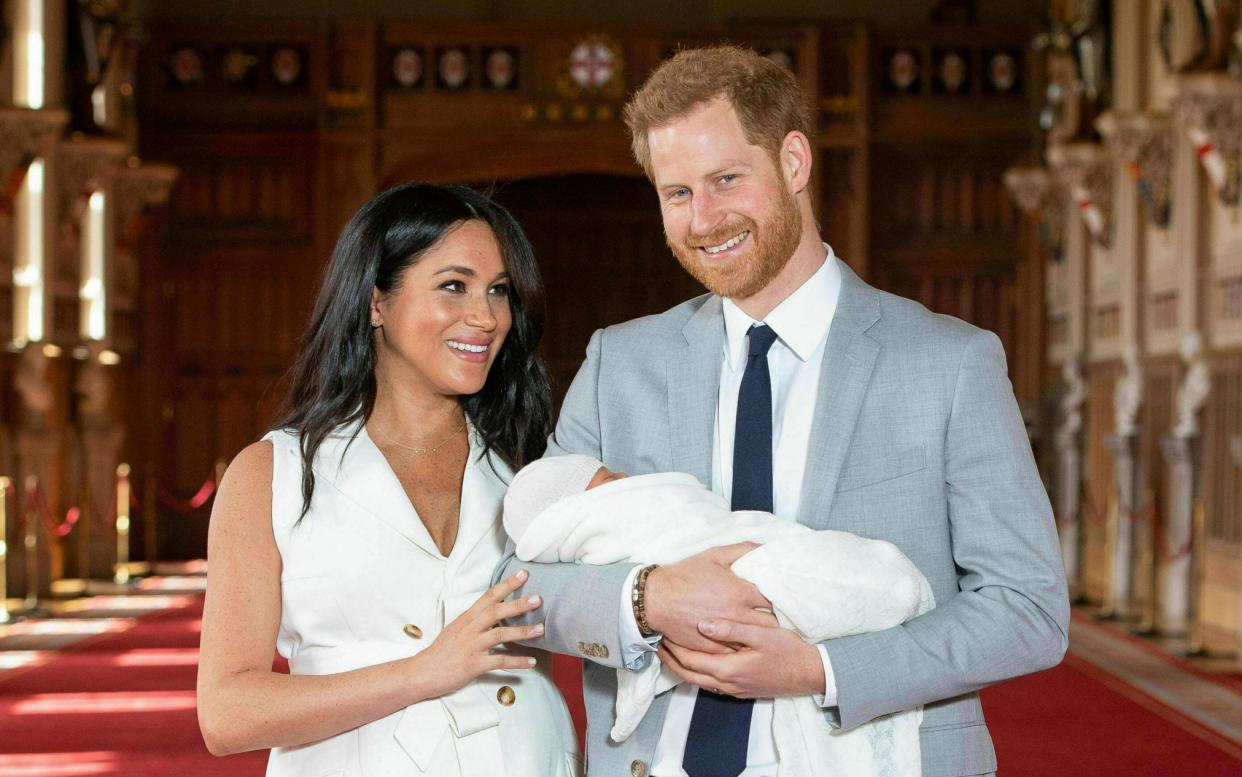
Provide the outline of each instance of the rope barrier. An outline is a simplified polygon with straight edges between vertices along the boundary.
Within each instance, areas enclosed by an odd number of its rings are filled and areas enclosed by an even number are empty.
[[[156,497],[160,503],[178,513],[187,514],[197,511],[205,505],[213,496],[217,488],[220,475],[220,467],[217,463],[212,473],[203,483],[192,497],[185,499],[170,495],[157,489]],[[136,487],[130,483],[130,502],[132,507],[139,507],[143,500],[143,495],[139,493]]]
[[[23,507],[23,513],[32,514],[43,520],[50,534],[56,537],[61,538],[68,536],[78,523],[82,515],[82,510],[75,506],[68,509],[63,520],[58,522],[47,502],[46,498],[36,480],[32,478],[27,481],[26,498]]]

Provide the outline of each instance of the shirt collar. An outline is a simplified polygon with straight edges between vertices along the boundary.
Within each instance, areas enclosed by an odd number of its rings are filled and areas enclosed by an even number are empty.
[[[730,368],[736,370],[747,350],[746,338],[751,325],[764,323],[771,327],[778,337],[801,361],[806,362],[826,336],[837,305],[841,283],[840,271],[832,248],[825,243],[826,258],[818,270],[768,314],[763,322],[755,321],[729,298],[723,299],[723,310],[726,335],[725,346]]]

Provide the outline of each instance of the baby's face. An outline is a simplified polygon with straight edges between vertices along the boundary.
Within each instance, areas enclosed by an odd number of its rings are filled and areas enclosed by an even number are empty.
[[[625,473],[613,472],[601,466],[597,471],[587,486],[586,490],[590,490],[606,483],[622,479],[628,477]]]

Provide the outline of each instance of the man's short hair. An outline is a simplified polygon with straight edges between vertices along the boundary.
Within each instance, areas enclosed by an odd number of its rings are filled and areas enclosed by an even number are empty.
[[[811,137],[811,118],[804,92],[791,72],[751,49],[730,45],[682,50],[656,68],[624,108],[624,118],[631,134],[633,155],[648,177],[652,179],[648,131],[688,114],[714,99],[725,98],[732,104],[748,141],[766,150],[775,158],[787,133],[796,130]]]

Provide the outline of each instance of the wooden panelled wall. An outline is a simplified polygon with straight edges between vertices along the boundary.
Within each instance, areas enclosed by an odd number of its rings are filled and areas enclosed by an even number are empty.
[[[1026,32],[938,28],[888,40],[858,26],[740,25],[714,30],[610,30],[396,22],[294,23],[154,28],[144,57],[140,90],[144,157],[174,162],[183,172],[166,218],[163,243],[145,257],[141,405],[137,456],[154,466],[169,491],[193,492],[218,458],[230,458],[271,421],[326,259],[341,225],[371,194],[402,181],[467,182],[489,189],[516,213],[536,248],[549,290],[548,330],[543,348],[561,396],[577,368],[591,330],[635,316],[660,311],[701,291],[675,264],[663,242],[656,197],[631,159],[619,108],[652,67],[678,47],[729,39],[755,46],[789,64],[812,97],[818,122],[817,192],[824,234],[843,258],[875,283],[1000,332],[1009,352],[1043,346],[1023,338],[1023,310],[1040,311],[1042,288],[1019,289],[1021,254],[1013,249],[1017,220],[996,182],[1030,145],[1026,85],[1007,95],[987,90],[981,72],[986,53],[1004,44],[1021,56]],[[895,44],[917,48],[930,70],[948,43],[971,59],[972,81],[958,93],[886,91],[881,76]],[[205,522],[163,516],[162,556],[194,556],[204,548]],[[1038,373],[1014,375],[1031,400],[1038,395]],[[497,76],[502,51],[514,65],[508,82]],[[450,51],[467,73],[439,68]],[[574,79],[574,60],[590,75],[586,87]],[[977,122],[987,143],[970,133]]]

